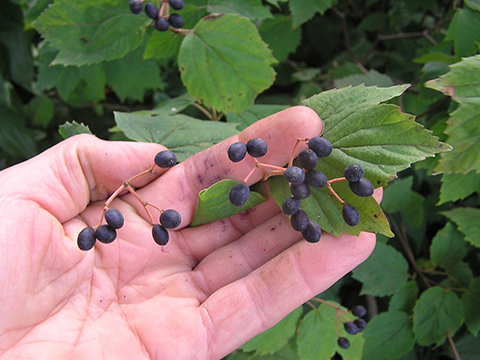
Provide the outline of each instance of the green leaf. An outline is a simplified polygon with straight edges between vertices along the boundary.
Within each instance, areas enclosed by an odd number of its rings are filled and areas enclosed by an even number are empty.
[[[457,10],[449,26],[446,38],[446,40],[452,40],[454,43],[454,50],[456,55],[464,57],[474,55],[478,50],[478,46],[477,44],[480,40],[480,12],[466,8]]]
[[[84,125],[83,123],[79,124],[77,122],[73,121],[74,122],[67,122],[60,126],[59,128],[59,132],[61,136],[65,139],[72,136],[85,133],[88,134],[92,134],[88,126]]]
[[[131,13],[126,2],[122,0],[106,0],[99,2],[95,0],[56,0],[54,4],[47,8],[33,25],[52,46],[60,51],[52,64],[75,65],[87,65],[121,58],[139,46],[142,42],[146,26],[152,21],[147,16],[136,16]]]
[[[288,315],[277,324],[264,332],[258,335],[240,347],[243,351],[250,352],[255,351],[254,356],[268,354],[272,354],[279,350],[286,345],[293,336],[295,336],[297,330],[298,322],[303,312],[303,308],[299,307]]]
[[[446,211],[444,211],[441,213],[452,221],[458,226],[458,230],[465,235],[465,240],[475,246],[480,248],[480,222],[477,220],[480,219],[480,209],[468,207],[460,208],[461,207]]]
[[[289,54],[294,52],[300,43],[301,37],[301,28],[292,29],[292,18],[282,15],[275,15],[275,19],[268,19],[262,22],[259,28],[259,32],[262,38],[269,46],[269,48],[273,51],[273,55],[279,62],[287,58]]]
[[[177,97],[172,98],[162,102],[153,109],[149,111],[145,112],[137,112],[139,113],[143,113],[147,115],[173,115],[178,113],[194,103],[195,103],[195,99],[191,97],[187,92]]]
[[[463,337],[458,341],[454,342],[459,355],[461,360],[478,360],[480,357],[480,338],[477,336],[468,335]],[[448,353],[449,353],[450,358],[454,359],[455,357],[451,348],[450,348]]]
[[[480,1],[478,0],[465,0],[465,5],[467,5],[470,9],[478,11],[480,11]]]
[[[409,224],[415,227],[419,227],[423,220],[424,213],[423,209],[424,197],[412,190],[413,180],[413,176],[408,177],[395,180],[385,188],[384,195],[382,201],[382,208],[388,213],[402,212],[405,219]]]
[[[389,87],[394,85],[393,81],[390,77],[375,70],[371,70],[366,74],[357,74],[344,77],[340,79],[336,79],[334,82],[336,87],[341,88],[351,86],[355,86],[363,84],[366,86],[372,86]]]
[[[122,102],[126,100],[127,98],[131,100],[142,101],[147,90],[156,90],[163,87],[162,79],[160,75],[160,70],[157,62],[153,60],[142,60],[143,49],[141,47],[127,54],[124,58],[104,63],[103,66],[107,83],[111,86]]]
[[[464,316],[466,325],[469,331],[475,336],[477,336],[480,329],[480,313],[479,309],[480,297],[480,278],[475,278],[470,284],[468,291],[463,294],[461,298],[461,302],[463,306]]]
[[[272,85],[275,78],[275,72],[271,66],[275,61],[267,47],[260,37],[256,28],[250,20],[231,14],[208,16],[199,21],[193,30],[183,40],[178,59],[182,80],[188,91],[199,102],[223,112],[234,112],[241,113],[252,105],[257,95]]]
[[[38,154],[35,141],[32,133],[25,126],[22,119],[13,111],[4,107],[0,107],[0,148],[10,156],[23,159],[30,158]]]
[[[406,354],[412,350],[415,343],[408,315],[401,311],[388,311],[375,316],[369,323],[367,327],[363,332],[365,340],[364,359],[373,360],[395,360]]]
[[[254,191],[250,191],[250,196],[246,203],[242,207],[237,207],[231,204],[229,200],[229,193],[232,187],[240,182],[230,179],[224,179],[212,185],[208,188],[203,190],[199,193],[199,197],[194,216],[189,226],[198,226],[215,220],[229,217],[255,206],[266,200],[266,198],[259,193]]]
[[[268,105],[256,104],[251,107],[241,114],[236,114],[231,112],[227,114],[227,122],[234,123],[238,123],[238,129],[242,130],[251,125],[257,121],[266,117],[282,110],[286,109],[289,106],[281,105]]]
[[[444,287],[456,289],[466,289],[469,285],[473,279],[473,272],[468,263],[461,261],[446,269],[447,279],[441,283]]]
[[[27,118],[36,126],[41,126],[45,127],[49,124],[53,117],[54,113],[54,105],[53,101],[49,98],[44,96],[37,96],[30,101],[27,106],[26,111]]]
[[[329,166],[337,170],[338,177],[342,177],[343,169],[350,164],[357,163],[365,169],[365,176],[376,186],[384,185],[395,178],[398,172],[410,166],[410,164],[433,156],[439,152],[449,151],[450,147],[446,144],[442,143],[427,130],[414,121],[414,117],[401,112],[397,106],[388,104],[378,104],[401,94],[409,85],[403,85],[386,88],[368,87],[360,86],[328,91],[323,92],[304,101],[303,104],[310,107],[316,111],[325,123],[325,131],[323,136],[331,142],[334,148],[331,155],[319,161],[318,169]]]
[[[241,16],[249,18],[253,20],[258,19],[260,20],[273,17],[271,13],[267,9],[264,5],[263,7],[261,0],[209,0],[207,10],[211,13],[228,13],[237,14]]]
[[[183,161],[192,155],[209,147],[233,135],[238,134],[235,124],[230,124],[218,122],[198,120],[185,115],[168,115],[162,114],[154,116],[139,114],[115,112],[114,114],[117,125],[125,134],[129,138],[136,141],[160,143],[175,152],[179,161]]]
[[[317,12],[323,15],[323,13],[338,1],[334,0],[311,0],[307,1],[301,0],[289,0],[289,7],[292,14],[293,20],[293,27],[296,28],[311,19]]]
[[[464,236],[457,230],[451,222],[448,222],[444,228],[438,231],[432,241],[430,248],[430,254],[432,263],[443,268],[449,268],[455,265],[463,259],[467,255],[467,251],[464,240]]]
[[[394,294],[408,281],[408,263],[400,252],[391,246],[381,243],[377,243],[374,251],[366,261],[353,270],[353,277],[363,283],[362,289],[360,294],[368,294],[376,296],[385,296]]]
[[[418,287],[415,281],[408,281],[391,297],[389,304],[389,312],[394,311],[402,311],[408,314],[412,313],[415,303],[418,297]]]
[[[414,308],[413,329],[418,345],[428,346],[434,344],[439,345],[444,343],[447,333],[453,336],[463,322],[463,310],[460,301],[454,292],[444,289],[438,286],[434,286],[424,291],[418,300]]]
[[[480,175],[474,172],[475,171],[471,171],[466,174],[443,174],[441,180],[442,184],[440,190],[440,198],[438,204],[439,205],[443,204],[450,201],[455,201],[459,200],[464,199],[470,195],[475,192],[480,194]]]

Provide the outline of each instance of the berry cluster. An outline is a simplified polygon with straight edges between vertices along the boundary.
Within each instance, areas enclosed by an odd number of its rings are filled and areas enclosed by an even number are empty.
[[[357,317],[354,321],[348,321],[343,323],[345,331],[349,334],[354,335],[364,330],[367,326],[367,322],[362,318],[368,313],[364,306],[359,305],[355,305],[350,311],[353,315]],[[344,349],[349,349],[350,343],[348,339],[344,337],[339,337],[337,342],[340,347]]]
[[[181,15],[174,13],[170,13],[170,8],[174,10],[181,10],[184,6],[184,0],[160,0],[161,4],[159,9],[156,4],[149,2],[143,6],[143,0],[130,0],[129,4],[131,12],[135,14],[140,14],[144,9],[147,16],[154,21],[154,25],[157,30],[162,32],[166,31],[171,27],[178,30],[184,26],[184,20]]]
[[[77,238],[77,244],[80,249],[86,251],[93,248],[97,240],[106,244],[113,242],[117,237],[117,230],[121,228],[124,224],[124,217],[120,211],[109,207],[111,203],[122,191],[127,190],[140,202],[146,211],[152,225],[152,236],[154,241],[159,245],[163,246],[167,244],[169,240],[169,233],[166,229],[173,229],[179,226],[181,222],[181,216],[176,210],[170,209],[164,210],[155,205],[142,200],[131,185],[132,182],[142,176],[153,173],[155,166],[162,168],[170,168],[177,164],[177,157],[173,152],[166,150],[160,152],[155,156],[154,163],[149,169],[136,175],[122,184],[109,198],[105,203],[99,224],[94,227],[85,227],[79,234]],[[159,223],[155,222],[147,206],[151,206],[160,212]],[[103,224],[103,219],[105,219],[106,224]]]
[[[327,187],[343,206],[342,211],[342,217],[348,226],[356,226],[360,220],[359,213],[353,205],[347,203],[338,196],[332,188],[331,184],[338,181],[348,181],[351,191],[358,196],[365,197],[372,196],[374,189],[372,183],[367,179],[363,177],[364,171],[360,165],[354,164],[347,166],[343,172],[344,177],[335,179],[329,180],[323,172],[317,169],[318,159],[329,156],[333,149],[332,145],[326,138],[318,137],[298,139],[293,149],[287,168],[261,163],[256,159],[265,155],[268,149],[264,140],[257,138],[249,140],[246,144],[241,142],[232,143],[227,152],[229,159],[233,162],[238,162],[244,159],[247,153],[254,159],[256,165],[242,182],[232,187],[228,198],[232,204],[239,207],[247,202],[250,194],[250,190],[246,183],[256,168],[265,168],[269,171],[267,177],[275,175],[282,175],[289,184],[291,197],[285,199],[282,205],[282,210],[290,219],[292,228],[302,233],[305,240],[313,243],[318,242],[321,236],[321,230],[317,222],[309,218],[306,212],[301,209],[301,201],[309,197],[311,192],[311,188],[321,189]],[[298,166],[293,164],[295,148],[302,142],[306,142],[308,149],[302,150],[297,157]]]

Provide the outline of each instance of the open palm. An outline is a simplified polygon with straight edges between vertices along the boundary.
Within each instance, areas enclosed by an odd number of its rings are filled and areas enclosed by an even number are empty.
[[[256,123],[239,134],[195,156],[167,171],[157,168],[155,173],[134,184],[142,198],[165,209],[173,208],[183,216],[180,230],[171,231],[170,241],[164,248],[155,244],[151,236],[151,225],[141,204],[130,194],[120,196],[110,205],[124,213],[125,225],[118,232],[118,239],[110,244],[97,243],[94,249],[84,252],[77,248],[76,237],[81,228],[98,224],[104,200],[125,180],[151,166],[155,154],[163,149],[161,145],[123,142],[106,142],[87,135],[70,138],[35,158],[1,172],[0,245],[0,265],[2,273],[0,280],[0,354],[5,358],[42,359],[220,359],[254,336],[272,326],[301,304],[327,288],[366,258],[374,247],[375,235],[363,233],[358,237],[343,235],[337,239],[325,233],[318,244],[309,244],[289,225],[288,220],[271,199],[242,214],[193,228],[187,227],[193,216],[199,191],[224,178],[243,179],[253,164],[247,160],[234,164],[228,161],[226,150],[231,142],[258,137],[265,139],[269,147],[265,162],[280,165],[287,163],[295,138],[318,136],[323,125],[312,110],[301,107],[293,107]],[[262,172],[258,169],[250,182],[261,180]]]

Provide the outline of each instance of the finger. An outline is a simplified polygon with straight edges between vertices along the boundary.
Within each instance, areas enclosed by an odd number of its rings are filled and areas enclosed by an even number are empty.
[[[375,242],[375,234],[362,233],[360,237],[342,234],[338,239],[326,233],[320,242],[314,245],[301,241],[295,244],[247,276],[220,289],[211,295],[199,308],[200,315],[208,331],[212,337],[213,348],[219,351],[211,357],[220,358],[263,331],[275,324],[296,308],[319,293],[325,290],[367,258],[373,250]]]
[[[156,153],[166,148],[158,144],[125,142],[110,142],[104,141],[90,135],[78,135],[65,140],[41,154],[29,160],[5,170],[0,174],[5,193],[13,193],[21,195],[38,203],[62,222],[69,220],[81,212],[90,202],[105,199],[125,181],[138,173],[151,167]],[[142,186],[159,176],[164,171],[156,166],[154,174],[143,177],[134,185]],[[23,186],[17,186],[20,179]]]
[[[265,140],[268,147],[268,152],[260,161],[270,164],[283,166],[288,162],[293,146],[298,138],[318,136],[322,132],[323,123],[315,112],[307,107],[297,106],[282,111],[255,123],[236,136],[231,137],[212,147],[193,156],[169,171],[159,179],[139,191],[142,198],[150,199],[164,209],[173,208],[181,213],[182,219],[182,228],[191,222],[196,206],[199,192],[220,180],[228,178],[242,181],[254,166],[253,160],[247,156],[244,160],[238,163],[233,163],[228,159],[227,150],[230,144],[237,141],[247,142],[250,138],[261,138]],[[264,171],[258,169],[250,179],[249,184],[257,182],[263,177]],[[303,146],[299,146],[297,152],[301,150]],[[141,207],[137,205],[140,212]]]

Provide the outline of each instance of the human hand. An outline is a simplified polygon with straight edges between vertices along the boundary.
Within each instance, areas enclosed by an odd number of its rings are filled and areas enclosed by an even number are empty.
[[[87,135],[70,138],[35,158],[0,172],[2,187],[0,217],[0,266],[2,273],[0,280],[1,317],[0,328],[0,354],[6,358],[63,359],[220,359],[254,336],[272,326],[301,304],[326,289],[368,257],[375,245],[375,234],[363,233],[358,237],[343,234],[337,238],[325,233],[317,244],[306,243],[271,198],[250,211],[194,228],[186,228],[193,216],[199,191],[224,178],[243,179],[253,164],[246,160],[236,164],[231,163],[226,156],[228,146],[235,141],[259,137],[267,141],[270,150],[261,161],[282,166],[288,162],[291,146],[297,138],[318,136],[323,124],[312,110],[302,107],[293,107],[256,123],[239,134],[188,159],[168,171],[156,168],[155,173],[134,184],[141,197],[165,209],[173,208],[183,216],[180,230],[170,231],[170,242],[164,248],[155,244],[151,237],[151,225],[141,204],[130,194],[116,198],[110,206],[123,212],[125,224],[118,232],[118,238],[111,244],[97,243],[94,249],[85,252],[78,249],[75,239],[82,228],[97,224],[107,197],[125,180],[151,166],[155,154],[164,149],[161,145],[125,142],[106,142]],[[259,169],[248,182],[253,183],[261,179],[263,173]]]

